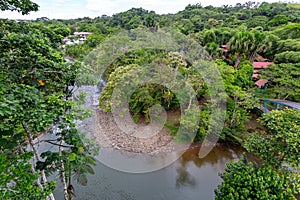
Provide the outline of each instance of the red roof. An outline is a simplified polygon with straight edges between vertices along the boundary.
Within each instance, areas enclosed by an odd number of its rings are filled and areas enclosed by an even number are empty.
[[[259,80],[255,82],[255,86],[256,85],[259,87],[261,87],[265,85],[268,81],[269,80],[263,79],[259,79]]]
[[[274,65],[274,63],[272,62],[253,62],[254,69],[259,69],[266,68],[270,65]]]
[[[254,78],[258,78],[259,74],[255,73],[254,73],[252,77]]]
[[[222,48],[224,52],[228,52],[227,45],[221,45],[221,49]]]
[[[260,55],[258,55],[256,59],[256,60],[260,62],[264,62],[269,61],[269,60],[265,58]]]

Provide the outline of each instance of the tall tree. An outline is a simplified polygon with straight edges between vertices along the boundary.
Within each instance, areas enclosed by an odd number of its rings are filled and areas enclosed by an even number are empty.
[[[239,32],[231,38],[228,44],[228,46],[229,50],[237,56],[237,58],[234,67],[237,68],[239,67],[242,57],[245,56],[249,61],[253,62],[257,55],[257,53],[261,52],[264,53],[271,45],[271,43],[266,35],[257,30],[252,30],[254,31],[247,31]]]
[[[257,55],[257,53],[264,53],[271,47],[272,43],[268,38],[263,32],[256,30],[254,30],[250,33],[252,33],[254,38],[253,39],[253,43],[252,43],[250,51],[248,55],[248,60],[251,62],[253,62]]]
[[[255,40],[255,39],[252,33],[248,31],[242,31],[244,32],[239,32],[233,36],[230,40],[228,44],[228,47],[231,52],[237,56],[234,67],[235,69],[238,68],[241,62],[243,56],[248,56],[250,51],[253,49],[253,44]]]

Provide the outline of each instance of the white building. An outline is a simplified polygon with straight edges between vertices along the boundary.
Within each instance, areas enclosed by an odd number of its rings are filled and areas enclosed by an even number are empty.
[[[67,37],[63,40],[66,45],[82,44],[83,44],[86,39],[87,39],[89,35],[94,34],[90,32],[74,32],[73,35],[70,35],[76,38],[78,39],[73,39],[73,40]]]
[[[90,35],[94,33],[89,32],[74,32],[73,35],[76,36],[80,37],[81,38],[85,39]]]

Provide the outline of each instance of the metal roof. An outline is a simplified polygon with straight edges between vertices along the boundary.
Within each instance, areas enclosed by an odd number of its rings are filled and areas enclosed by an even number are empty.
[[[265,99],[263,100],[269,102],[274,103],[281,104],[292,108],[300,110],[300,103],[296,102],[289,101],[285,100],[273,99]]]

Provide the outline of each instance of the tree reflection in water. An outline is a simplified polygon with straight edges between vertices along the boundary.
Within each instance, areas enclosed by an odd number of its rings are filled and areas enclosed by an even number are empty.
[[[176,188],[185,187],[194,187],[198,184],[193,173],[201,173],[201,168],[206,167],[210,167],[220,172],[224,170],[225,163],[229,160],[236,160],[240,158],[241,154],[245,150],[240,147],[233,147],[227,148],[229,147],[223,144],[219,144],[204,158],[200,159],[198,154],[200,147],[191,148],[184,153],[177,163],[176,172],[177,172],[176,179]]]

